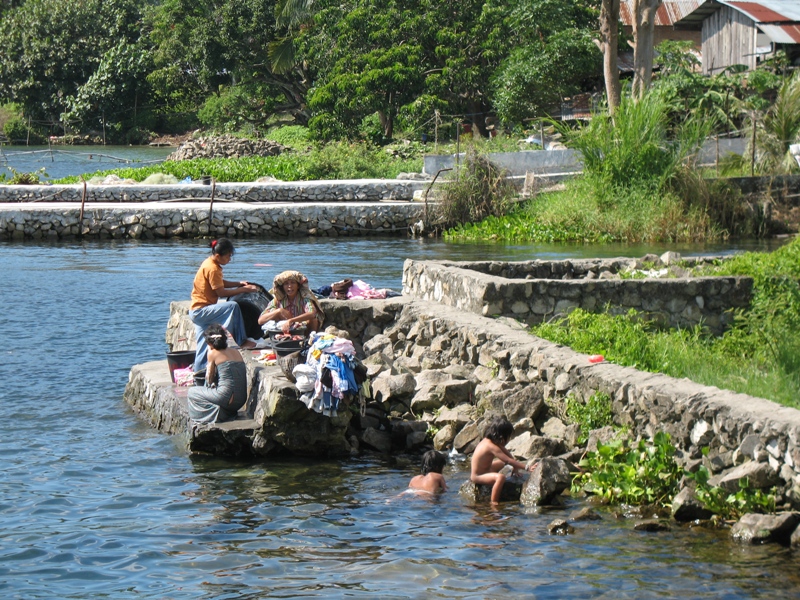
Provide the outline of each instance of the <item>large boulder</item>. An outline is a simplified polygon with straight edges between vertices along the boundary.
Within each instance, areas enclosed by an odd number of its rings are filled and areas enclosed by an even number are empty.
[[[464,402],[471,402],[474,386],[471,381],[462,379],[455,379],[450,375],[440,370],[426,370],[419,373],[416,377],[416,387],[411,406],[412,410],[416,413],[428,410],[435,410],[443,406],[451,407]]]
[[[523,458],[527,460],[559,455],[564,453],[566,449],[562,440],[535,435],[529,432],[525,432],[520,435],[512,439],[506,446],[507,450],[515,456]]]
[[[766,515],[750,513],[744,515],[731,529],[731,536],[735,541],[744,543],[757,544],[770,542],[789,543],[792,535],[800,522],[800,513],[794,512],[787,512],[774,515]]]
[[[288,452],[295,455],[308,456],[324,456],[350,453],[350,444],[345,436],[352,413],[344,407],[336,417],[328,417],[311,410],[300,400],[297,388],[282,377],[263,377],[250,395],[259,398],[254,413],[256,437],[254,444],[258,453],[265,455],[274,452]]]
[[[766,463],[751,461],[724,472],[709,479],[709,485],[720,487],[731,492],[737,492],[740,488],[740,482],[747,480],[749,487],[757,489],[769,488],[780,483],[777,473]]]
[[[377,402],[392,403],[410,398],[414,392],[416,385],[413,375],[407,374],[391,375],[386,371],[376,377],[371,384],[372,396]]]
[[[457,429],[455,425],[451,424],[446,424],[435,434],[433,441],[434,449],[440,451],[448,449],[452,447],[454,439],[457,433]]]
[[[689,521],[709,519],[714,513],[706,508],[697,497],[693,489],[686,487],[681,490],[672,500],[672,515],[675,520],[683,522]]]
[[[363,432],[361,439],[362,443],[379,452],[387,454],[391,452],[392,448],[392,440],[391,435],[387,432],[370,427]]]
[[[458,429],[463,428],[466,424],[475,419],[476,408],[469,404],[460,404],[453,408],[443,408],[436,417],[435,424],[440,427],[446,424],[452,424]]]
[[[456,451],[465,454],[471,454],[481,439],[481,432],[477,422],[473,421],[462,428],[455,437],[453,441],[453,446]]]
[[[543,410],[545,405],[542,393],[535,385],[527,385],[518,391],[510,395],[503,400],[502,408],[509,421],[513,423],[525,418],[529,418],[535,420]]]
[[[568,463],[562,459],[554,458],[543,458],[534,468],[523,487],[520,499],[521,503],[526,506],[539,506],[552,504],[555,497],[559,495],[570,486],[572,479]]]

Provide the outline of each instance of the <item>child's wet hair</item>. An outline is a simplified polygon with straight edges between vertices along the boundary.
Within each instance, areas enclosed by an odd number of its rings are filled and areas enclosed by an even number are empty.
[[[205,328],[204,335],[208,345],[216,350],[223,350],[227,348],[227,332],[221,324],[214,323]]]
[[[484,437],[489,439],[496,444],[504,444],[510,439],[513,433],[513,425],[504,417],[496,417],[490,420],[484,431]]]
[[[446,464],[446,457],[441,453],[434,450],[429,450],[422,456],[421,469],[422,476],[432,472],[439,473],[441,474]]]

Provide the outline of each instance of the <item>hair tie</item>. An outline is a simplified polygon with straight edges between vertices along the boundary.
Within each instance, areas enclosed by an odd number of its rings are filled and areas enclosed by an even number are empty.
[[[216,247],[218,240],[212,240],[211,244],[210,244],[212,249],[214,249]]]
[[[219,339],[223,337],[223,335],[219,334],[214,334],[209,336],[207,336],[211,339]]]

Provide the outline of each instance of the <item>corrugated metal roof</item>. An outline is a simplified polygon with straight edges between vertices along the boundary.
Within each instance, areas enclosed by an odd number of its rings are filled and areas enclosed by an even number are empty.
[[[774,43],[791,44],[796,44],[800,43],[800,25],[796,24],[780,25],[770,25],[760,24],[759,29],[771,39]]]
[[[655,26],[672,26],[676,21],[689,14],[702,4],[704,0],[665,0],[657,9],[655,21]],[[620,5],[620,19],[624,25],[632,26],[633,22],[632,0],[624,0]]]
[[[761,0],[757,2],[722,1],[719,3],[727,5],[742,12],[758,23],[774,23],[800,21],[800,1],[786,0]]]
[[[673,22],[679,27],[686,26],[699,28],[705,18],[717,11],[723,5],[728,6],[746,15],[756,23],[787,23],[800,22],[800,0],[760,0],[756,2],[749,2],[718,0],[707,0],[694,10]]]

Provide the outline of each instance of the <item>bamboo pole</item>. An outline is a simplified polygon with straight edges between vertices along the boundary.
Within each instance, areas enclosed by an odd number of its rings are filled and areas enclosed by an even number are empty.
[[[211,185],[212,185],[210,202],[209,211],[209,233],[211,228],[213,216],[213,208],[215,192],[215,179],[213,176],[211,179]]]
[[[87,185],[85,180],[83,176],[79,176],[83,186],[80,211],[79,218],[79,231],[78,235],[82,236],[85,203],[87,195]]]

